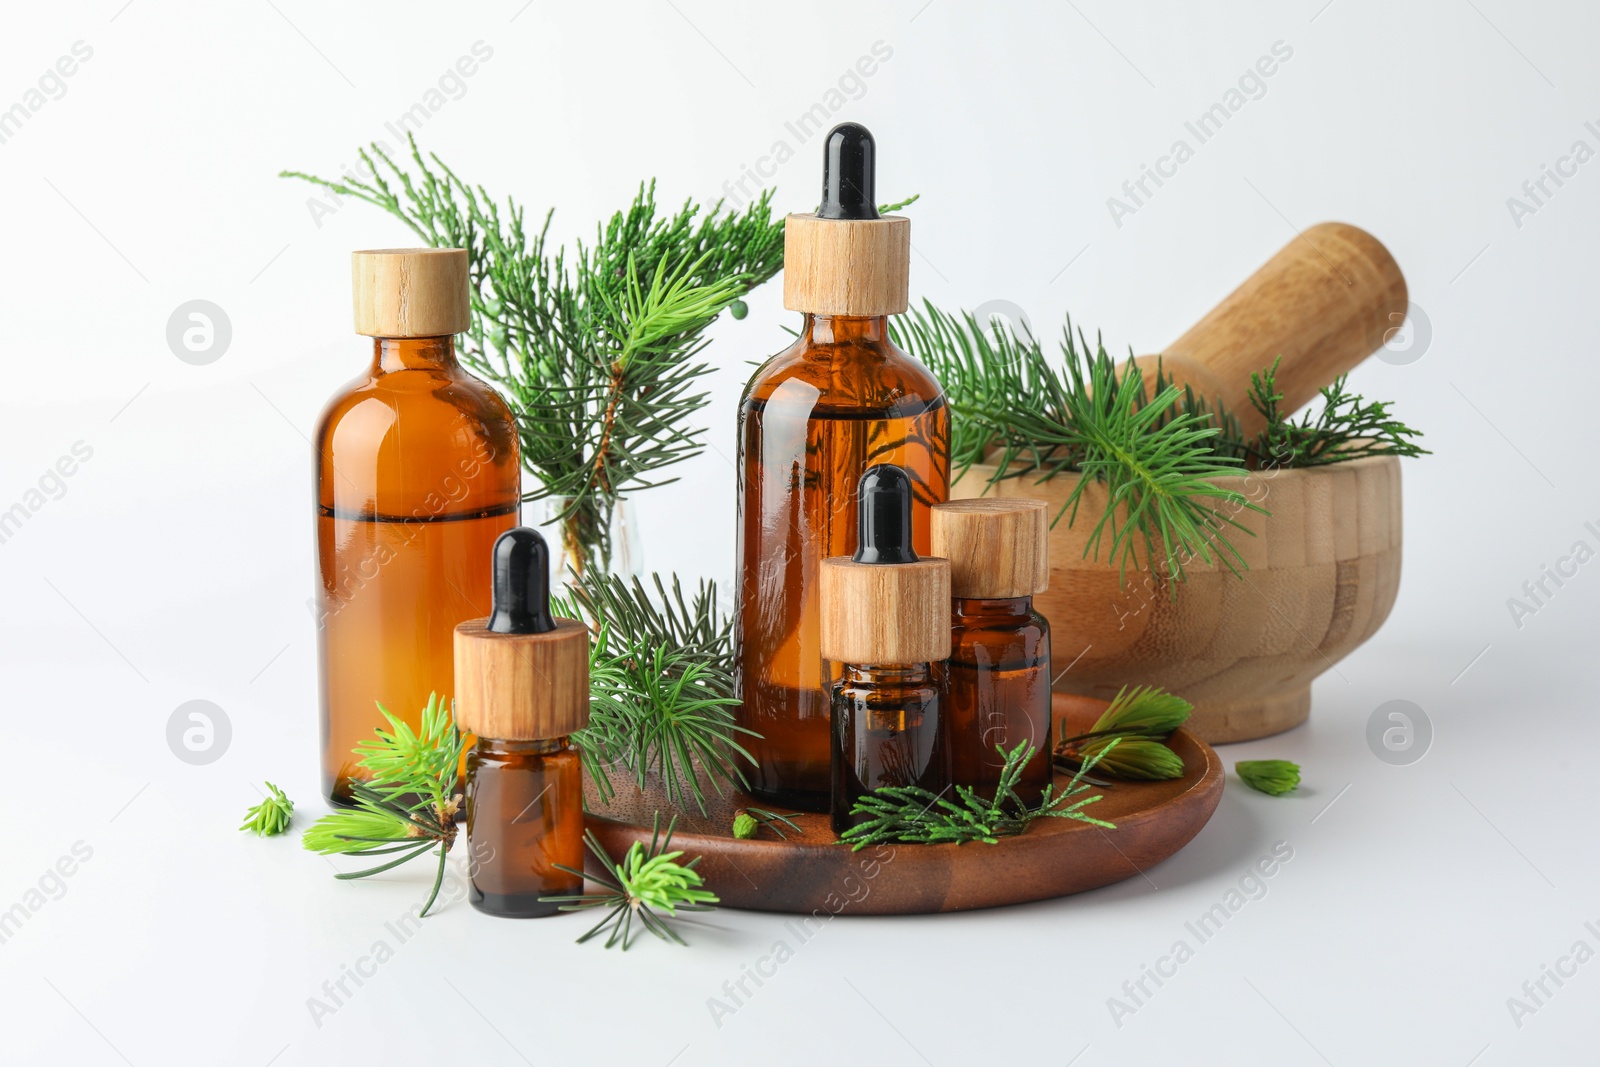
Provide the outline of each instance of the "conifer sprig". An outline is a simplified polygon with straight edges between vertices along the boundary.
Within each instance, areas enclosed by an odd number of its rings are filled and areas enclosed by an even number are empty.
[[[557,499],[567,558],[576,569],[607,568],[613,556],[611,517],[620,496],[671,481],[660,472],[703,451],[705,430],[692,425],[694,415],[709,401],[700,381],[712,368],[698,358],[706,344],[705,331],[720,313],[782,269],[783,223],[773,212],[769,190],[738,212],[687,200],[675,213],[657,208],[654,182],[642,183],[631,204],[596,228],[593,244],[578,242],[572,252],[549,243],[550,213],[533,229],[515,199],[496,200],[409,140],[409,161],[395,161],[378,144],[359,151],[365,173],[330,179],[285,170],[283,176],[309,181],[334,193],[367,202],[400,219],[428,246],[466,248],[472,285],[472,322],[461,342],[462,362],[503,390],[518,417],[523,465],[539,483],[524,499]]]

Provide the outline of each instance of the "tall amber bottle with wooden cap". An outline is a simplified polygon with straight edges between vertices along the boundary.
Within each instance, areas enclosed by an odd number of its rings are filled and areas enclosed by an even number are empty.
[[[866,128],[846,122],[826,136],[822,203],[815,214],[791,214],[785,221],[785,307],[805,313],[801,335],[793,346],[769,360],[750,380],[741,402],[738,427],[740,600],[737,617],[738,722],[761,735],[744,743],[756,760],[751,778],[754,793],[785,806],[821,811],[829,807],[829,698],[820,645],[817,578],[822,559],[853,553],[857,541],[855,491],[862,473],[873,464],[890,463],[905,469],[913,485],[912,542],[919,552],[928,548],[928,508],[948,498],[949,421],[943,391],[926,369],[888,341],[888,316],[906,310],[909,267],[909,221],[879,214],[874,201],[875,144]]]
[[[505,917],[537,917],[556,913],[560,906],[540,898],[581,894],[583,878],[559,867],[583,870],[582,761],[569,736],[586,725],[589,717],[589,631],[582,621],[551,616],[549,605],[549,552],[541,534],[520,526],[500,536],[493,549],[493,614],[456,626],[454,641],[457,686],[456,723],[478,737],[467,757],[466,816],[472,859],[469,900],[479,910]]]
[[[496,392],[457,365],[453,335],[469,327],[468,256],[461,248],[356,251],[353,262],[355,332],[372,337],[371,364],[328,403],[316,429],[316,520],[319,582],[312,606],[318,630],[322,789],[331,803],[348,804],[351,775],[357,774],[351,747],[385,724],[377,704],[416,726],[431,692],[447,696],[453,692],[452,630],[463,620],[487,614],[490,598],[490,550],[497,536],[517,523],[520,492],[518,440],[512,414]]]
[[[1048,621],[1033,608],[1032,597],[1048,586],[1047,504],[1037,499],[961,500],[938,504],[932,511],[932,551],[949,560],[951,588],[951,652],[947,668],[947,732],[954,784],[972,787],[981,795],[993,797],[1004,761],[996,746],[1008,752],[1023,742],[1035,748],[1015,789],[1027,804],[1037,803],[1052,777],[1051,747],[1050,631]]]
[[[836,833],[856,823],[850,811],[861,796],[884,786],[919,786],[938,794],[948,786],[951,774],[945,737],[942,672],[934,669],[950,655],[950,569],[946,559],[918,557],[911,544],[912,481],[902,468],[876,464],[862,475],[859,485],[859,546],[853,557],[827,558],[820,567],[821,651],[840,674],[831,685],[831,815]]]

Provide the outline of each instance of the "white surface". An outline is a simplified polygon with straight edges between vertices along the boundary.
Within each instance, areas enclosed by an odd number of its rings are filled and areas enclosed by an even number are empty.
[[[606,9],[507,0],[448,15],[440,5],[99,3],[18,8],[0,39],[0,109],[81,39],[94,53],[0,150],[9,374],[0,407],[0,510],[82,440],[94,453],[0,550],[0,653],[9,708],[9,824],[0,858],[0,909],[21,902],[76,841],[93,851],[0,947],[7,1063],[319,1064],[386,1049],[414,1062],[548,1063],[612,1044],[637,1064],[809,1063],[840,1054],[887,1063],[1572,1063],[1592,1060],[1600,962],[1589,961],[1518,1027],[1506,1001],[1599,928],[1592,658],[1600,575],[1586,565],[1518,629],[1505,603],[1600,521],[1591,464],[1599,162],[1588,162],[1518,227],[1506,201],[1581,140],[1600,148],[1595,9],[1574,3],[1297,3],[968,5],[950,1],[750,8],[682,0]],[[555,216],[558,236],[582,235],[655,174],[663,202],[716,196],[881,40],[893,51],[837,117],[864,120],[879,137],[883,199],[917,193],[913,292],[952,306],[1011,300],[1047,335],[1068,310],[1118,348],[1158,350],[1302,227],[1328,217],[1357,222],[1389,244],[1433,326],[1431,347],[1408,366],[1369,361],[1354,382],[1424,430],[1435,456],[1406,464],[1407,563],[1399,605],[1379,636],[1318,683],[1311,725],[1223,757],[1284,756],[1305,764],[1307,787],[1279,801],[1230,785],[1217,816],[1187,850],[1141,879],[1069,900],[961,917],[837,920],[801,948],[777,916],[719,912],[685,950],[647,942],[626,955],[572,944],[582,919],[495,923],[457,902],[435,916],[319,1027],[307,1007],[423,892],[420,869],[379,884],[341,884],[292,837],[260,843],[233,830],[263,777],[285,785],[309,822],[316,792],[309,433],[321,402],[367,358],[348,326],[348,250],[408,242],[400,224],[359,203],[312,223],[305,186],[274,177],[284,167],[334,173],[481,39],[494,53],[424,127],[423,143],[469,178]],[[723,577],[731,571],[733,478],[715,450],[639,501],[648,566]],[[1279,40],[1294,53],[1211,141],[1118,229],[1105,204]],[[1106,1006],[1280,839],[1294,858],[1120,1028]],[[747,366],[784,343],[777,286],[756,295],[749,319],[717,325],[711,443],[732,454],[732,407]],[[1391,698],[1416,701],[1433,721],[1433,751],[1407,768],[1380,763],[1364,740],[1370,713]],[[208,367],[179,362],[163,338],[172,309],[196,297],[221,304],[234,326],[231,349]],[[192,698],[221,704],[235,731],[224,758],[199,768],[173,758],[164,735],[173,708]],[[784,938],[798,951],[737,1014],[716,1027],[707,1004]],[[784,210],[812,207],[818,184],[814,139],[774,175]]]

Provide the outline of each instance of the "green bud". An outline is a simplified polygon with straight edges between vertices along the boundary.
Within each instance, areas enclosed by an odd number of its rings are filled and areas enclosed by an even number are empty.
[[[1285,794],[1297,788],[1300,782],[1300,767],[1293,762],[1277,759],[1241,761],[1236,763],[1235,769],[1242,781],[1251,788],[1275,796]]]
[[[748,305],[742,300],[737,299],[728,304],[728,309],[731,316],[736,320],[741,320],[745,318],[748,313]]]
[[[1091,733],[1114,729],[1164,738],[1184,723],[1190,715],[1193,707],[1189,702],[1157,687],[1146,686],[1130,689],[1124,687],[1095,724]]]
[[[733,823],[733,837],[741,840],[754,838],[759,830],[760,823],[756,818],[747,812],[740,812],[735,817]]]
[[[1080,749],[1085,761],[1101,753],[1105,753],[1090,773],[1125,779],[1144,780],[1165,780],[1181,778],[1185,772],[1182,759],[1162,742],[1152,739],[1126,738],[1099,738],[1084,743]]]

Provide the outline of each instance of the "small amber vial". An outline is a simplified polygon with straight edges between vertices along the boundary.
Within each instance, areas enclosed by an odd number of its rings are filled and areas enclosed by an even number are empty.
[[[549,551],[539,532],[519,526],[500,536],[493,549],[493,613],[487,618],[462,623],[455,630],[456,716],[461,728],[478,736],[466,760],[466,819],[472,859],[469,900],[480,911],[504,917],[540,917],[560,910],[546,898],[581,894],[584,834],[581,759],[569,736],[587,724],[589,634],[582,621],[552,617],[549,610]]]
[[[821,654],[841,672],[830,691],[831,735],[831,816],[836,834],[860,822],[852,808],[866,794],[886,786],[917,786],[938,794],[949,786],[951,773],[944,739],[942,665],[950,650],[948,563],[943,559],[919,558],[911,547],[911,478],[897,465],[876,465],[862,475],[858,488],[860,543],[855,556],[825,559],[820,572]]]
[[[949,560],[951,577],[951,653],[947,668],[947,726],[953,781],[991,799],[995,795],[1006,753],[1025,742],[1034,748],[1015,787],[1023,802],[1036,805],[1052,779],[1051,748],[1050,630],[1048,621],[1034,609],[1032,596],[1048,587],[1048,510],[1045,501],[1020,498],[958,500],[936,505],[932,513],[933,551]]]

